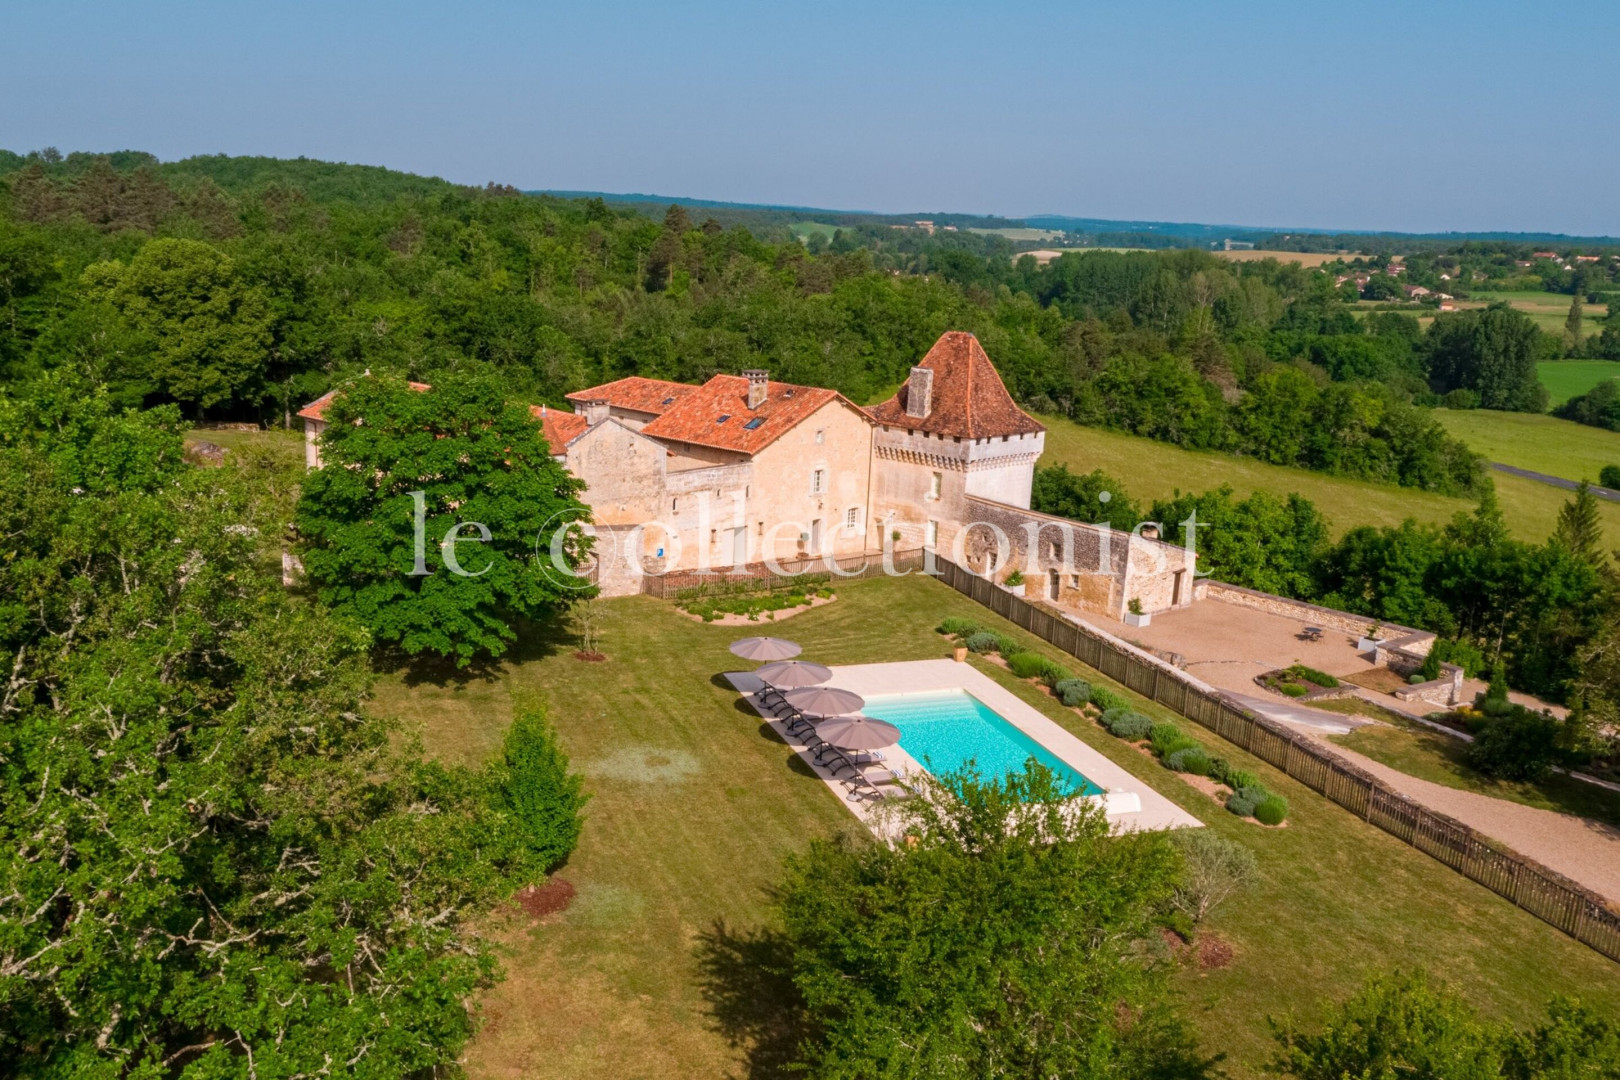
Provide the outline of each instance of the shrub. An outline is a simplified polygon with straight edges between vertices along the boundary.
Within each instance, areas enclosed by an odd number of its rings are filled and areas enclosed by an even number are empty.
[[[1003,652],[1003,656],[1012,672],[1020,678],[1035,678],[1043,676],[1052,662],[1033,652],[1015,652],[1010,655]]]
[[[1279,795],[1272,793],[1267,795],[1256,804],[1252,815],[1263,824],[1270,825],[1279,825],[1286,818],[1288,811],[1288,804],[1285,798]]]
[[[1177,750],[1166,757],[1165,764],[1173,771],[1203,776],[1208,774],[1211,762],[1208,753],[1200,746],[1191,746]]]
[[[1149,736],[1154,725],[1151,718],[1127,709],[1117,709],[1105,714],[1104,723],[1114,736],[1130,741],[1138,741]]]
[[[1212,911],[1234,893],[1251,886],[1258,877],[1258,865],[1254,854],[1250,849],[1207,828],[1174,830],[1169,838],[1182,855],[1182,869],[1172,900],[1173,907],[1195,923],[1203,921]]]
[[[1428,681],[1423,673],[1420,671],[1414,673],[1408,677],[1407,682],[1411,685],[1417,685],[1422,683]]]
[[[1481,397],[1477,391],[1467,388],[1456,388],[1443,395],[1442,400],[1446,408],[1456,410],[1470,410],[1477,409],[1480,405]]]
[[[1005,585],[1011,587],[1016,587],[1025,583],[1025,578],[1021,570],[1013,569],[1004,580]]]
[[[1334,676],[1302,664],[1296,664],[1287,669],[1287,674],[1324,688],[1337,688],[1341,682]]]
[[[1296,698],[1304,696],[1310,692],[1306,687],[1291,683],[1286,683],[1279,687],[1280,692],[1287,696]]]
[[[1247,817],[1252,816],[1259,800],[1250,796],[1256,789],[1249,788],[1240,788],[1227,798],[1226,809],[1230,812],[1240,817]]]
[[[1229,769],[1226,778],[1222,781],[1235,791],[1247,788],[1263,789],[1263,785],[1257,776],[1249,772],[1238,769]]]
[[[504,756],[497,773],[496,785],[500,803],[521,829],[527,844],[547,871],[563,862],[576,846],[582,825],[579,814],[588,798],[581,791],[582,777],[568,771],[568,761],[542,711],[523,711],[516,716],[504,739]]]
[[[1599,485],[1612,490],[1620,490],[1620,465],[1607,465],[1602,467],[1599,474]]]
[[[996,646],[995,650],[1005,658],[1013,654],[1026,651],[1018,640],[1008,635],[996,634]]]
[[[982,628],[972,620],[957,616],[951,616],[944,619],[937,628],[940,633],[954,637],[966,638],[980,632]]]
[[[1561,726],[1552,716],[1515,706],[1511,711],[1487,722],[1478,733],[1466,752],[1467,763],[1485,775],[1504,779],[1532,781],[1541,778],[1555,762],[1559,752],[1558,743]]]
[[[982,654],[995,651],[998,641],[998,635],[985,631],[972,633],[965,641],[966,646],[973,652]]]
[[[1097,685],[1092,688],[1091,701],[1100,709],[1106,712],[1113,709],[1120,708],[1127,709],[1131,708],[1131,702],[1123,696],[1105,686]]]
[[[1058,684],[1075,680],[1073,673],[1058,663],[1048,660],[1046,666],[1041,675],[1041,679],[1047,686],[1055,691]]]
[[[1139,598],[1133,597],[1128,601],[1128,611],[1133,615],[1140,616],[1144,614],[1143,606]]]
[[[1082,679],[1072,677],[1060,681],[1052,688],[1064,706],[1077,707],[1085,704],[1091,699],[1092,691],[1091,685]]]
[[[1216,781],[1224,784],[1233,771],[1231,765],[1226,759],[1219,757],[1212,757],[1207,775]]]
[[[1172,723],[1164,722],[1152,725],[1149,735],[1155,753],[1162,758],[1166,758],[1178,750],[1185,748],[1197,747],[1199,745]]]
[[[1485,661],[1482,653],[1474,643],[1452,639],[1439,639],[1434,642],[1420,671],[1428,681],[1440,678],[1442,664],[1449,663],[1462,667],[1467,677],[1474,677],[1485,669]]]

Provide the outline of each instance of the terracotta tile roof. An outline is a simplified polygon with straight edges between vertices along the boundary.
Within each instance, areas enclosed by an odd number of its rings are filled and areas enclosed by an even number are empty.
[[[700,387],[695,387],[659,417],[647,424],[641,433],[659,439],[697,444],[753,455],[766,447],[827,403],[838,400],[861,412],[834,390],[768,381],[766,400],[756,409],[748,409],[748,378],[731,375],[716,375]]]
[[[879,423],[946,436],[974,439],[1043,432],[1044,426],[1017,407],[996,370],[974,335],[959,330],[944,333],[917,366],[933,370],[929,414],[921,419],[905,413],[909,386],[903,385],[894,397],[866,411]]]
[[[700,388],[689,384],[634,376],[565,395],[568,401],[579,403],[596,400],[606,400],[613,407],[652,414],[661,414],[682,398]]]
[[[340,388],[329,392],[303,407],[296,415],[301,418],[319,421],[325,421],[325,411],[330,404],[341,390]],[[424,392],[432,388],[430,384],[411,382],[407,385],[417,392]]]
[[[543,434],[553,455],[561,454],[566,446],[586,430],[589,426],[584,415],[550,409],[542,405],[530,406],[530,414],[541,421]]]

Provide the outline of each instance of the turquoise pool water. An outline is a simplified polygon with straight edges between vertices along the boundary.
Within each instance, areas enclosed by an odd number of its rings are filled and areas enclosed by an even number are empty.
[[[900,747],[936,775],[957,771],[972,759],[982,776],[999,778],[1022,770],[1031,755],[1049,769],[1075,795],[1103,794],[1103,790],[1067,765],[1054,754],[969,693],[958,691],[867,698],[863,713],[895,724],[901,731]]]

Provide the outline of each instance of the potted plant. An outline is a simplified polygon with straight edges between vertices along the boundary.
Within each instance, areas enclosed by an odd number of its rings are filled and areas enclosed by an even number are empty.
[[[1024,596],[1026,588],[1024,576],[1021,570],[1014,568],[1003,581],[1003,587],[1015,596]]]
[[[1369,628],[1358,640],[1356,648],[1358,653],[1374,652],[1382,641],[1380,624],[1373,623]]]
[[[1144,613],[1140,598],[1132,597],[1128,604],[1128,609],[1124,619],[1126,625],[1133,627],[1145,627],[1151,624],[1151,614]]]

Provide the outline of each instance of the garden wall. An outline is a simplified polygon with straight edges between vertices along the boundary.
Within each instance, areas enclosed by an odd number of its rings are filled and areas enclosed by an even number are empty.
[[[1620,916],[1599,895],[1532,860],[1499,847],[1464,824],[1414,802],[1308,738],[1248,710],[1218,690],[1105,632],[1078,624],[1017,597],[944,559],[937,559],[937,575],[942,582],[1118,682],[1200,724],[1269,763],[1372,824],[1455,869],[1613,960],[1620,961]]]

